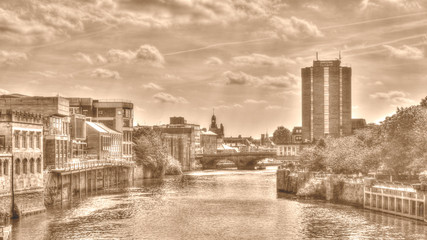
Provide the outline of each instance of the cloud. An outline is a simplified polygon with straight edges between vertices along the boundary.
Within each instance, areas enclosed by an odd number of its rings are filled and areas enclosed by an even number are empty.
[[[9,91],[4,89],[0,89],[0,95],[9,94],[11,93]]]
[[[236,104],[224,105],[226,104],[215,106],[214,109],[222,109],[226,110],[235,109],[243,108],[243,106],[239,104],[235,103]]]
[[[136,62],[155,67],[163,67],[165,62],[164,57],[156,47],[150,45],[144,44],[146,45],[141,45],[138,49],[134,51],[128,50],[113,49],[109,50],[105,58],[108,62],[113,63],[132,63]]]
[[[182,97],[176,97],[168,93],[162,92],[156,94],[152,97],[158,102],[161,103],[167,103],[180,104],[184,104],[189,102],[184,98]]]
[[[98,68],[91,72],[91,77],[96,78],[110,78],[116,80],[117,80],[121,79],[120,74],[116,71],[114,71],[106,69],[100,68]]]
[[[272,67],[285,66],[289,64],[295,64],[295,61],[292,60],[283,56],[275,57],[273,57],[262,54],[261,54],[254,53],[250,55],[233,57],[231,61],[230,60],[230,64],[238,66],[244,66],[265,67]]]
[[[419,49],[415,47],[407,46],[409,45],[404,45],[400,48],[396,48],[392,46],[388,45],[383,45],[388,51],[389,55],[395,58],[400,59],[416,60],[424,58],[424,54],[423,50]]]
[[[222,65],[223,63],[223,62],[220,58],[216,57],[209,57],[204,63],[208,65]]]
[[[4,51],[0,50],[0,66],[14,66],[18,65],[23,62],[27,60],[28,58],[26,54],[21,52],[8,51]],[[0,21],[0,30],[1,28],[1,19]],[[1,32],[0,34],[1,36]]]
[[[33,74],[34,74],[42,76],[45,78],[68,78],[66,79],[74,78],[74,74],[60,73],[54,71],[50,71],[46,70],[48,71],[31,71],[28,73]]]
[[[74,54],[73,55],[77,61],[90,64],[91,65],[95,64],[94,63],[92,59],[89,55],[79,52]]]
[[[93,89],[87,86],[83,85],[76,85],[75,84],[74,89],[86,91],[93,91]]]
[[[108,26],[107,30],[112,27],[121,25],[148,28],[169,27],[173,22],[167,17],[162,18],[158,12],[152,12],[150,17],[150,12],[140,13],[119,9],[116,2],[112,0],[89,0],[87,1],[20,1],[26,4],[19,4],[19,11],[17,11],[17,4],[3,4],[0,10],[0,39],[12,43],[29,44],[49,42],[59,39],[66,39],[78,33],[85,32],[86,29],[90,29]],[[89,31],[85,34],[91,34]]]
[[[273,110],[284,109],[284,107],[277,105],[270,105],[265,108],[267,110]]]
[[[154,83],[150,82],[151,83],[145,84],[142,86],[144,89],[155,90],[163,90],[163,87],[160,86]]]
[[[174,81],[182,81],[183,79],[179,76],[172,74],[164,74],[162,77],[167,80]]]
[[[298,82],[298,77],[294,75],[289,73],[285,75],[275,77],[271,76],[265,76],[259,77],[250,75],[243,72],[234,72],[228,71],[222,74],[224,78],[222,82],[226,85],[243,85],[255,87],[281,88],[284,89],[293,89],[297,86]]]
[[[266,102],[268,101],[262,100],[247,99],[243,102],[249,104],[259,104],[268,103]]]
[[[392,103],[393,106],[398,106],[405,105],[414,104],[417,102],[409,98],[407,98],[407,94],[403,92],[399,91],[390,91],[388,92],[377,92],[373,94],[370,95],[370,97],[374,99],[385,100],[391,103]]]
[[[298,40],[310,38],[319,38],[324,36],[323,34],[316,25],[306,20],[298,18],[293,16],[289,18],[283,18],[276,16],[274,16],[269,19],[268,24],[270,30],[261,31],[258,35],[263,36],[276,37],[285,40]]]

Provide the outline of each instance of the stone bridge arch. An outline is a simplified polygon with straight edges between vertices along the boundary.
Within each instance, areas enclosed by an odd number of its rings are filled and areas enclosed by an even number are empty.
[[[205,154],[200,157],[199,156],[199,160],[202,165],[203,169],[215,169],[219,161],[224,160],[228,160],[234,162],[237,167],[237,169],[242,170],[254,170],[257,163],[262,160],[266,158],[271,158],[276,156],[276,152],[240,152],[238,153],[227,153],[209,154]]]

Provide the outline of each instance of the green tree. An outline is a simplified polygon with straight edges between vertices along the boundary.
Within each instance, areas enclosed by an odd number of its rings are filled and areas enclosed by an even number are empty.
[[[291,140],[291,134],[290,130],[282,126],[280,126],[274,131],[272,141],[276,144],[285,144],[290,142]]]

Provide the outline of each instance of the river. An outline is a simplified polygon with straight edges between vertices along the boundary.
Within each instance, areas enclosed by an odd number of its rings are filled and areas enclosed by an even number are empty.
[[[276,192],[275,167],[270,167],[265,170],[255,171],[222,170],[190,172],[182,176],[167,177],[163,180],[153,180],[136,182],[134,187],[118,190],[113,190],[75,203],[71,206],[51,208],[45,213],[13,221],[13,239],[169,239],[316,239],[321,238],[344,239],[427,239],[427,225],[422,222],[370,211],[350,206],[340,205],[312,200],[295,200],[290,197],[278,197]]]

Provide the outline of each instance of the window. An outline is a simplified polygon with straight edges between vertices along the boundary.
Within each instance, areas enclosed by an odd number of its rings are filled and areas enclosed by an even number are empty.
[[[35,134],[31,133],[29,135],[29,148],[34,148],[34,135]]]
[[[5,160],[3,163],[3,173],[4,175],[8,175],[8,160]]]
[[[23,148],[27,148],[27,132],[23,132],[21,136],[22,141],[20,142],[22,142],[22,146]]]
[[[20,165],[20,159],[16,159],[15,164],[15,174],[18,175],[20,174],[20,167],[21,163]]]
[[[34,166],[35,168],[34,164],[34,160],[32,157],[30,160],[30,173],[34,173],[35,171]]]
[[[14,136],[14,144],[15,148],[20,148],[20,141],[19,141],[20,139],[19,135],[19,131],[15,131]]]
[[[23,174],[27,174],[28,173],[27,170],[27,166],[28,162],[27,159],[24,159],[23,162],[23,172],[22,170]]]
[[[37,160],[37,172],[40,173],[41,173],[41,160],[39,157]]]
[[[5,136],[4,135],[0,135],[0,149],[4,149],[5,147]]]
[[[1,160],[0,161],[0,177],[2,175],[3,171],[2,172],[3,167],[2,169],[2,164],[3,164]]]
[[[37,133],[35,136],[35,144],[36,146],[35,147],[39,149],[41,148],[40,144],[41,140],[41,134]]]

